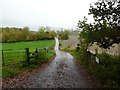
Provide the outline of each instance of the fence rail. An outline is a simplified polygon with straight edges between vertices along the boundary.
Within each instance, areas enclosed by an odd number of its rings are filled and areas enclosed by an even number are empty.
[[[46,48],[37,48],[33,51],[31,53],[29,48],[12,49],[10,49],[0,50],[2,53],[2,58],[1,56],[2,60],[2,66],[11,65],[15,64],[16,63],[20,63],[22,61],[26,61],[29,65],[30,63],[30,59],[35,57],[38,53],[39,52],[43,50],[46,52],[48,52],[49,47],[44,47]]]

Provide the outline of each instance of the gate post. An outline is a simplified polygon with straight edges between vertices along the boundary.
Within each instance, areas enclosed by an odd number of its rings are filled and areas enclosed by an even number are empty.
[[[4,58],[4,54],[2,49],[2,63],[3,67],[5,65]]]
[[[30,63],[30,57],[29,48],[26,48],[26,60],[29,65]]]

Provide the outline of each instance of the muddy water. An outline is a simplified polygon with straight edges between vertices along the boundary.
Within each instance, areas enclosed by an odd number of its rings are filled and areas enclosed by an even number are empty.
[[[91,83],[82,75],[83,74],[79,72],[77,67],[72,56],[71,55],[71,54],[61,51],[60,51],[58,47],[59,47],[59,42],[57,38],[55,38],[56,44],[54,50],[55,48],[56,56],[52,62],[53,63],[51,63],[47,66],[48,67],[39,72],[31,76],[25,84],[23,84],[23,87],[28,88],[88,88],[92,87]]]

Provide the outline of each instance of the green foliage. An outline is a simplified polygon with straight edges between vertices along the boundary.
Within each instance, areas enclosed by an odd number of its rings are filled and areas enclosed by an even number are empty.
[[[89,14],[92,14],[94,19],[94,23],[92,24],[87,22],[87,18],[84,17],[84,20],[78,22],[78,26],[80,30],[80,36],[79,34],[80,44],[80,49],[74,54],[78,60],[78,62],[82,65],[84,65],[89,72],[90,73],[95,76],[102,80],[104,82],[102,82],[104,86],[102,87],[119,87],[120,85],[120,64],[120,56],[112,56],[105,53],[99,54],[97,56],[100,60],[100,64],[97,64],[95,60],[95,56],[93,55],[88,51],[87,50],[89,46],[96,42],[101,47],[106,49],[113,45],[114,43],[119,44],[120,42],[120,10],[120,5],[119,7],[120,1],[113,2],[105,0],[100,0],[94,4],[96,5],[94,6],[90,5]]]
[[[45,28],[42,27],[42,29],[41,27],[37,33],[38,38],[39,38],[43,39],[45,35]]]
[[[36,56],[35,58],[38,60],[40,60],[42,63],[46,62],[47,59],[48,61],[48,57],[46,52],[44,51],[40,51]]]
[[[88,72],[89,73],[94,76],[101,80],[101,85],[102,83],[103,87],[116,88],[117,86],[117,89],[120,85],[120,63],[119,59],[120,61],[120,56],[112,56],[106,53],[102,53],[97,55],[97,56],[100,60],[100,64],[97,64],[95,60],[95,56],[91,54],[87,53],[89,52],[84,52],[84,54],[76,51],[76,50],[72,51],[71,53],[75,58],[78,62],[78,63],[86,68]]]
[[[58,34],[58,38],[63,40],[67,40],[69,37],[70,32],[67,30],[63,30],[65,31],[59,31]]]
[[[1,32],[0,33],[2,33],[2,42],[5,43],[10,43],[24,41],[33,41],[41,39],[54,39],[54,38],[56,35],[55,31],[46,31],[45,28],[40,28],[38,32],[34,31],[29,31],[31,30],[27,27],[21,28],[9,28],[8,27],[0,29]]]
[[[95,36],[94,38],[95,34],[94,36],[94,30],[92,24],[88,24],[87,22],[87,18],[83,18],[85,19],[83,21],[79,21],[78,26],[78,27],[82,29],[81,33],[80,31],[80,36],[79,34],[81,44],[86,44],[86,45],[90,43],[92,44],[94,41]]]
[[[117,27],[120,22],[119,20],[120,16],[120,5],[119,7],[120,1],[119,0],[117,1],[109,1],[103,0],[105,1],[102,0],[100,0],[96,2],[94,6],[90,5],[90,7],[89,12],[90,10],[89,14],[93,14],[94,20],[98,23],[102,23],[100,22],[104,23],[102,22],[107,21],[107,24],[108,22],[111,27]]]
[[[36,56],[35,58],[38,62],[43,63],[44,63],[48,62],[49,58],[53,57],[54,53],[53,51],[49,51],[48,53],[45,51],[40,51]]]
[[[29,31],[31,30],[27,27],[21,28],[11,28],[5,27],[7,28],[2,28],[2,42],[5,43],[10,43],[15,42],[26,41],[37,40],[37,36],[36,32]]]
[[[38,40],[39,39],[54,39],[54,38],[56,35],[55,31],[46,31],[44,27],[42,27],[42,29],[41,27],[37,33]]]
[[[72,50],[71,46],[69,46],[65,48],[60,48],[60,50],[67,52],[73,51]]]
[[[28,62],[23,61],[21,65],[23,69],[24,68],[34,68],[44,63],[50,62],[48,61],[53,58],[54,54],[54,52],[55,51],[51,50],[47,53],[46,51],[42,51],[38,52],[38,53],[34,58],[30,59],[30,64],[26,63]]]
[[[110,47],[111,46],[115,43],[118,44],[120,41],[120,29],[119,31],[120,25],[119,19],[120,17],[120,13],[119,8],[120,10],[119,4],[120,2],[108,2],[104,0],[103,2],[102,0],[97,2],[96,2],[95,6],[92,6],[91,4],[89,11],[91,12],[88,14],[92,14],[95,21],[94,24],[91,24],[87,23],[87,19],[85,17],[83,21],[79,21],[78,26],[81,30],[82,30],[80,34],[80,39],[81,37],[83,41],[87,43],[92,44],[95,42],[97,42],[97,44],[101,47],[105,48],[105,49]]]

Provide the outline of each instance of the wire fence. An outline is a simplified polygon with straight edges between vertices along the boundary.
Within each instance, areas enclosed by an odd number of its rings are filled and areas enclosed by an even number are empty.
[[[30,52],[29,48],[15,49],[9,49],[1,50],[2,54],[1,59],[2,57],[2,66],[12,65],[16,65],[24,61],[26,61],[29,65],[30,63],[30,59],[35,57],[36,54],[42,50],[45,50],[47,53],[49,48],[47,47],[44,48],[36,48],[35,51],[31,52]]]
[[[11,65],[19,63],[24,60],[25,60],[26,57],[25,56],[26,52],[25,54],[25,49],[4,49],[6,50],[1,50],[2,52],[2,64],[3,66],[7,65]]]

